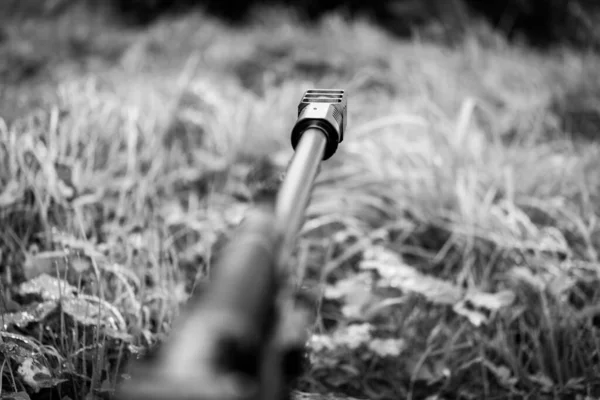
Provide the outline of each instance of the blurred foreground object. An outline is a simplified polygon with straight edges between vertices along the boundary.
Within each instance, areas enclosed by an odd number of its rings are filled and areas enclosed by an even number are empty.
[[[313,185],[321,161],[332,157],[343,138],[347,116],[346,98],[343,90],[308,90],[302,98],[298,110],[298,119],[292,133],[292,143],[295,153],[277,197],[275,204],[262,204],[249,212],[233,237],[221,252],[211,281],[182,314],[169,337],[159,350],[131,365],[131,379],[122,383],[116,398],[123,400],[149,399],[230,400],[276,400],[291,399],[294,380],[301,374],[306,361],[304,355],[310,326],[314,318],[314,307],[308,299],[300,295],[292,281],[295,274],[287,265],[311,195]],[[294,398],[304,398],[299,394]]]

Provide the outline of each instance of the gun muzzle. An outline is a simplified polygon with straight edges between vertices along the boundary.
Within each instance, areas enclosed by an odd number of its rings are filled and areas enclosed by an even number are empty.
[[[295,150],[304,132],[312,128],[318,129],[324,133],[327,139],[325,150],[323,156],[323,160],[329,159],[336,152],[339,143],[343,141],[344,133],[347,120],[347,100],[344,90],[334,89],[311,89],[306,91],[300,102],[298,109],[298,119],[292,131],[291,140],[292,146]]]

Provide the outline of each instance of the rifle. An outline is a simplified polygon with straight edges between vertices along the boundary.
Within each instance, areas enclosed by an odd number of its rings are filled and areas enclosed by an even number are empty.
[[[155,352],[144,359],[132,363],[130,369],[131,379],[122,383],[117,391],[117,399],[125,400],[286,400],[291,398],[292,386],[305,367],[305,347],[314,310],[289,279],[292,273],[289,263],[321,162],[333,156],[343,139],[347,117],[347,98],[344,90],[314,89],[305,92],[298,106],[298,117],[291,134],[291,144],[295,151],[274,203],[258,205],[249,212],[223,250],[215,266],[214,278],[188,306],[188,310],[179,317],[166,342]]]

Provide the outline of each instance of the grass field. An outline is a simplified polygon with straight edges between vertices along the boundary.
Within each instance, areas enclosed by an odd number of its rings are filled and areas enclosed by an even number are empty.
[[[300,391],[375,399],[591,399],[600,397],[600,225],[600,140],[600,71],[597,56],[564,48],[543,54],[505,41],[482,24],[474,24],[465,37],[450,44],[430,32],[401,42],[366,22],[331,15],[313,27],[301,26],[283,9],[263,13],[251,26],[233,29],[199,12],[156,23],[147,28],[121,28],[106,18],[75,9],[58,18],[23,21],[11,17],[3,20],[0,44],[0,252],[3,322],[0,345],[3,399],[90,399],[109,398],[131,355],[161,341],[196,282],[206,274],[215,244],[236,226],[260,186],[282,173],[293,152],[288,142],[298,102],[304,90],[316,87],[345,88],[349,94],[348,134],[336,156],[323,164],[294,260],[298,268],[307,268],[307,282],[322,293],[322,305],[310,344],[312,368],[300,381]]]

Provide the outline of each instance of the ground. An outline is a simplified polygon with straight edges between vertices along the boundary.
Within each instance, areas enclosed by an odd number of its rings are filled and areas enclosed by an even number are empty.
[[[345,88],[349,94],[348,132],[337,154],[322,165],[293,263],[323,299],[310,343],[311,367],[298,384],[303,392],[375,399],[590,398],[600,397],[599,246],[600,145],[595,136],[599,125],[600,75],[597,55],[562,47],[540,52],[507,42],[483,23],[473,23],[461,39],[448,41],[438,27],[430,27],[409,40],[397,40],[366,21],[330,14],[314,26],[302,26],[285,10],[264,11],[248,26],[232,28],[198,11],[158,21],[145,28],[123,28],[104,16],[76,8],[56,18],[21,20],[4,18],[0,43],[0,257],[3,290],[2,399],[50,398],[93,399],[110,397],[116,383],[127,374],[127,360],[167,336],[173,317],[211,266],[212,249],[237,225],[261,185],[283,172],[293,153],[289,141],[298,102],[306,88]]]

